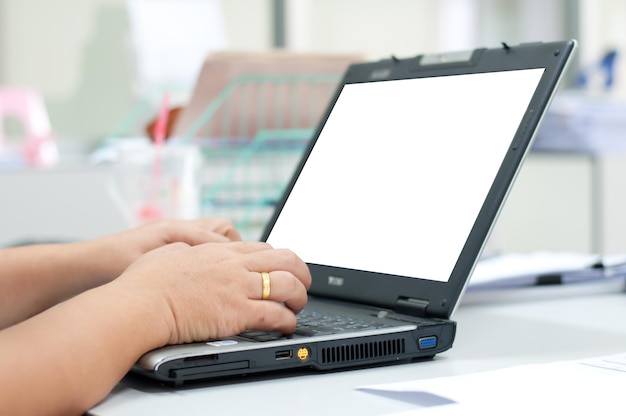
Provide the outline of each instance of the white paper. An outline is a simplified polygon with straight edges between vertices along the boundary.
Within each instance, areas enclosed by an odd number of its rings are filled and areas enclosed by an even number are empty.
[[[614,355],[579,360],[557,362],[545,364],[518,366],[505,369],[465,375],[361,387],[359,390],[379,395],[391,397],[416,404],[416,410],[400,413],[404,415],[424,415],[513,414],[624,414],[626,406],[623,401],[624,387],[626,383],[626,352]]]

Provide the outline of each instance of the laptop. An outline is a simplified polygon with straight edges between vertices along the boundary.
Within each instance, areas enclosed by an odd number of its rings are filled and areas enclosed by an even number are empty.
[[[439,54],[427,54],[405,59],[394,58],[351,65],[347,70],[317,130],[263,234],[263,240],[277,248],[290,248],[308,264],[313,278],[308,305],[298,317],[298,329],[291,335],[251,331],[230,338],[165,347],[146,353],[132,369],[136,372],[177,386],[189,381],[293,369],[333,370],[431,358],[453,347],[457,323],[451,319],[496,219],[577,44],[574,40],[557,42],[525,44]]]

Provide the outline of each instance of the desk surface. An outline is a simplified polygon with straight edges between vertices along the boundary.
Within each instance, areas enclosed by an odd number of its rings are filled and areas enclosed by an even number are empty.
[[[99,405],[92,409],[90,415],[126,415],[131,414],[170,415],[174,414],[199,415],[222,413],[233,414],[291,414],[297,408],[298,415],[339,414],[349,408],[350,413],[364,415],[379,415],[416,409],[414,405],[358,391],[356,387],[367,385],[464,374],[481,371],[498,369],[521,364],[529,364],[607,355],[626,351],[626,297],[623,280],[596,284],[530,288],[511,292],[467,293],[454,318],[458,324],[457,336],[453,348],[430,361],[400,364],[348,371],[325,373],[302,373],[286,376],[251,377],[245,381],[214,382],[177,390],[158,387],[154,384],[137,378],[127,378]]]

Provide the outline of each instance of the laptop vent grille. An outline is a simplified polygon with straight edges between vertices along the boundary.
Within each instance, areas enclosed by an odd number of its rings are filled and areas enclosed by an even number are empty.
[[[405,341],[401,338],[397,339],[359,343],[323,348],[321,352],[322,364],[330,364],[391,356],[405,353]]]

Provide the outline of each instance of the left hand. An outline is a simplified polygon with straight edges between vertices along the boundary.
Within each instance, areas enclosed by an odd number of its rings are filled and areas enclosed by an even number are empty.
[[[96,250],[92,255],[91,261],[95,262],[96,270],[93,270],[103,282],[109,281],[120,275],[128,266],[145,253],[162,246],[172,243],[181,242],[192,246],[212,242],[217,243],[235,241],[240,241],[241,237],[231,221],[219,218],[204,218],[206,219],[184,220],[169,219],[153,221],[129,230],[92,240],[84,243],[90,245]]]

